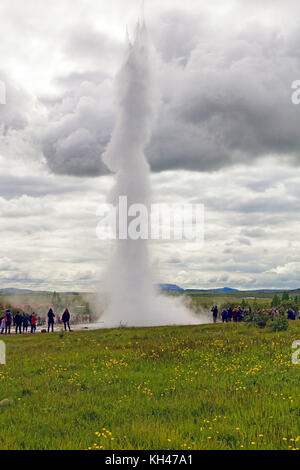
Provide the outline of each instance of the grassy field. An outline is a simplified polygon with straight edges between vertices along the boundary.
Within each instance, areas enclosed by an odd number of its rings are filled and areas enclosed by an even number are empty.
[[[88,331],[64,334],[39,334],[23,337],[3,337],[7,346],[7,365],[0,366],[0,400],[6,399],[0,407],[0,449],[251,449],[300,449],[300,366],[291,363],[292,342],[300,338],[300,321],[292,322],[288,331],[275,333],[244,324],[225,324],[185,327],[166,327]]]

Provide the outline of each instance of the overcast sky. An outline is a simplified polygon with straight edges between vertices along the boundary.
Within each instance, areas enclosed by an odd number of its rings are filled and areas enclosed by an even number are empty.
[[[205,207],[205,245],[200,251],[188,251],[183,243],[153,243],[153,264],[161,282],[176,283],[184,287],[287,288],[300,287],[300,241],[298,236],[300,223],[300,107],[291,103],[292,82],[300,78],[300,5],[298,1],[256,0],[221,0],[207,1],[146,0],[145,13],[151,40],[157,52],[157,82],[162,96],[151,143],[146,151],[152,170],[153,191],[156,202],[184,202],[203,203]],[[133,31],[140,9],[139,0],[38,0],[1,0],[0,9],[0,78],[7,87],[6,105],[0,104],[0,287],[69,290],[95,290],[109,256],[109,247],[96,238],[97,206],[104,202],[113,182],[100,158],[109,139],[116,117],[113,82],[125,51],[125,30]]]

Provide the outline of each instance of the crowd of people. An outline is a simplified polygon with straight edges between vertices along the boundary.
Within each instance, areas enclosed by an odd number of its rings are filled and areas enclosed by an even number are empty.
[[[34,312],[31,314],[17,312],[14,317],[10,310],[6,310],[4,315],[0,315],[0,324],[1,334],[11,334],[11,329],[15,327],[15,334],[23,334],[28,333],[30,327],[30,333],[35,333],[37,328],[38,318]],[[47,315],[48,331],[54,332],[54,327],[56,316],[52,308],[50,308]],[[61,323],[63,323],[65,330],[71,331],[70,324],[70,313],[67,307],[63,313],[61,319]]]
[[[222,309],[223,310],[219,312],[218,306],[213,306],[211,310],[213,317],[214,324],[218,318],[224,323],[231,322],[239,322],[244,321],[247,316],[251,315],[252,312],[251,307],[246,308],[239,306],[235,308],[230,307]],[[285,312],[278,308],[273,307],[269,310],[261,309],[255,313],[261,314],[272,317],[279,317],[283,313],[287,314],[287,319],[292,320],[300,319],[300,310],[299,308],[298,313],[292,308],[287,309]]]
[[[219,317],[221,319],[223,323],[226,322],[240,322],[244,320],[244,317],[246,313],[251,313],[251,308],[248,309],[242,308],[239,306],[236,308],[229,307],[228,309],[224,309],[220,313],[217,306],[213,306],[211,310],[212,312],[213,317],[213,321],[216,322]]]

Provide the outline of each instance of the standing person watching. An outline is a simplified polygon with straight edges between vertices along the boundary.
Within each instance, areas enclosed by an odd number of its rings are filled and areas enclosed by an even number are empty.
[[[211,309],[213,316],[213,322],[216,323],[218,315],[218,310],[217,306],[215,306]]]
[[[234,323],[235,322],[239,321],[238,320],[238,310],[235,308],[234,307],[232,315]]]
[[[23,313],[22,321],[23,329],[23,334],[26,330],[26,334],[27,333],[29,321],[28,322],[28,318],[26,314],[27,313]]]
[[[6,317],[4,316],[1,320],[1,335],[4,333],[6,325]]]
[[[224,308],[221,314],[223,324],[225,321],[227,324],[228,318],[228,311],[225,309]]]
[[[5,330],[5,334],[10,334],[11,329],[12,317],[11,312],[8,310],[7,310],[5,315],[6,319]]]
[[[52,332],[54,332],[54,323],[55,315],[52,309],[51,307],[48,312],[48,334],[50,330],[50,326],[52,328]]]
[[[18,310],[18,312],[15,316],[15,331],[17,335],[19,330],[20,335],[22,333],[21,329],[22,325],[22,321],[23,319],[21,315]]]
[[[31,332],[31,333],[35,333],[36,329],[36,325],[37,319],[34,312],[33,312],[30,318]]]
[[[64,324],[64,330],[66,331],[67,327],[66,329],[67,325],[70,332],[71,331],[69,322],[70,320],[70,314],[68,308],[66,308],[62,316],[62,320]]]

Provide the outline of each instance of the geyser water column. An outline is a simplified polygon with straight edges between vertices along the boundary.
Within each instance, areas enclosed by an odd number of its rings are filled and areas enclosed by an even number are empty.
[[[145,149],[150,140],[156,105],[157,101],[152,73],[152,61],[148,43],[146,26],[144,22],[138,23],[133,44],[128,39],[128,49],[125,60],[116,79],[116,87],[118,110],[117,121],[109,144],[103,156],[103,160],[109,169],[115,173],[115,184],[109,202],[114,204],[118,209],[119,197],[126,196],[128,207],[134,204],[142,204],[149,209],[151,197],[150,170],[145,154]],[[100,319],[106,327],[117,327],[121,324],[129,326],[146,326],[162,324],[189,323],[200,323],[199,318],[195,319],[183,306],[177,306],[169,299],[158,297],[154,289],[149,259],[148,246],[148,241],[140,238],[136,240],[118,238],[108,271],[105,274],[105,283],[110,296],[110,306]]]

